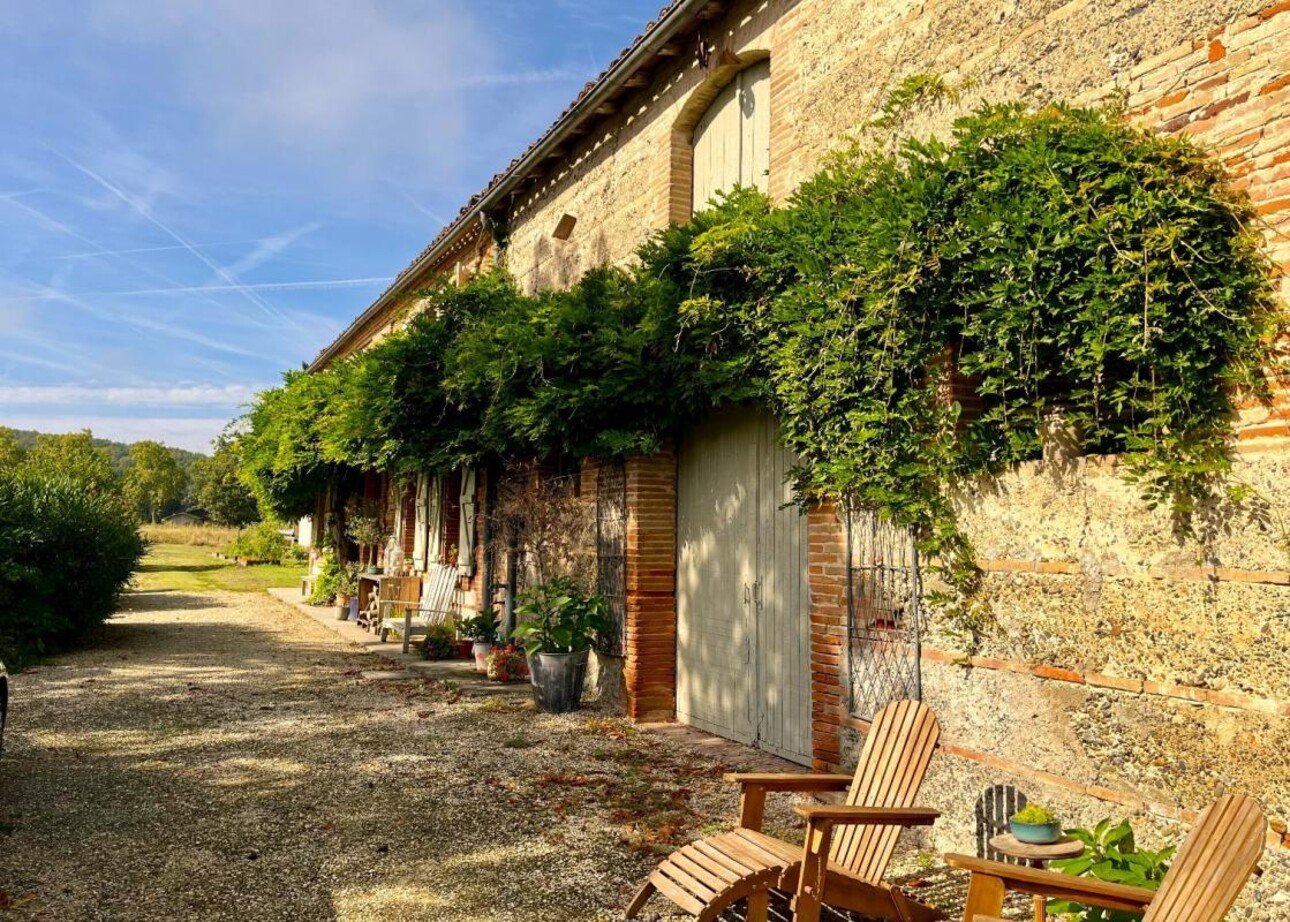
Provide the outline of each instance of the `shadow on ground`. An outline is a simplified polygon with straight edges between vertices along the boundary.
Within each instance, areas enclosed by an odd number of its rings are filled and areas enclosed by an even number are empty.
[[[614,918],[664,850],[733,821],[736,795],[719,780],[723,772],[753,766],[711,757],[602,715],[538,716],[526,700],[462,698],[451,686],[421,679],[365,681],[384,662],[349,646],[309,618],[260,595],[166,593],[131,596],[131,608],[108,626],[101,645],[15,677],[6,754],[0,761],[0,885],[12,901],[5,918],[54,922],[162,922],[223,919],[295,922],[302,920],[594,920]],[[663,919],[668,904],[656,898],[645,916]],[[770,821],[789,822],[787,803]]]

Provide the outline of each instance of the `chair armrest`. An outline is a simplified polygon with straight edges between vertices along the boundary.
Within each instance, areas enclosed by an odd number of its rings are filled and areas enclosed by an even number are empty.
[[[803,791],[832,791],[844,789],[850,785],[853,779],[853,775],[800,773],[729,773],[723,776],[725,781],[743,786],[755,786],[770,791],[786,792]]]
[[[1141,913],[1155,899],[1155,891],[1143,888],[1008,864],[991,860],[956,854],[945,854],[945,860],[950,866],[1000,880],[1007,890],[1024,892],[1052,899],[1065,899],[1099,907]]]
[[[761,831],[763,821],[765,800],[768,792],[802,792],[843,790],[853,781],[853,776],[838,774],[800,773],[729,773],[724,776],[725,781],[741,785],[739,827],[756,831]]]
[[[939,811],[927,808],[894,808],[840,805],[796,805],[793,811],[811,823],[826,821],[839,825],[927,826],[933,824],[940,815]]]

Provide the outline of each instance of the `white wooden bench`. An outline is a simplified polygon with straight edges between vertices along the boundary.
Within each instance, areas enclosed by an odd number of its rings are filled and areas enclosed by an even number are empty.
[[[455,566],[435,564],[424,576],[422,596],[419,602],[413,602],[394,600],[381,602],[381,613],[379,635],[381,641],[385,642],[391,633],[401,635],[403,652],[408,653],[413,635],[425,636],[432,627],[455,618],[459,573]]]

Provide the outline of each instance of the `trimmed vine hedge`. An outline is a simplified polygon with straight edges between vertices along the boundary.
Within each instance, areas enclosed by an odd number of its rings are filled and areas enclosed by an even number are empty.
[[[1228,444],[1236,394],[1260,392],[1283,322],[1248,203],[1228,187],[1220,168],[1185,140],[1162,139],[1130,127],[1113,111],[1052,107],[1037,113],[1006,105],[984,107],[958,121],[950,141],[908,141],[883,154],[855,149],[836,157],[779,209],[752,191],[736,191],[684,226],[661,231],[642,245],[633,269],[596,269],[568,290],[526,296],[501,272],[419,294],[427,308],[401,333],[320,375],[293,375],[252,410],[243,443],[248,478],[270,511],[280,511],[339,467],[440,469],[485,456],[620,455],[655,450],[663,438],[722,404],[757,401],[773,409],[801,462],[796,481],[802,499],[841,499],[913,527],[926,551],[942,556],[960,589],[972,581],[971,551],[953,522],[949,492],[955,482],[1040,455],[1040,422],[1058,412],[1087,451],[1124,453],[1150,504],[1168,503],[1181,518],[1213,493],[1230,467]],[[971,419],[945,394],[951,366],[974,383],[985,409]]]

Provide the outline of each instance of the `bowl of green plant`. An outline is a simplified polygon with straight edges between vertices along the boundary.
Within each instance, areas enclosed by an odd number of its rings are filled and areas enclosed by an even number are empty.
[[[1009,821],[1010,831],[1018,841],[1030,844],[1051,844],[1060,840],[1063,834],[1063,828],[1056,815],[1044,807],[1034,804],[1029,804],[1012,816]]]

